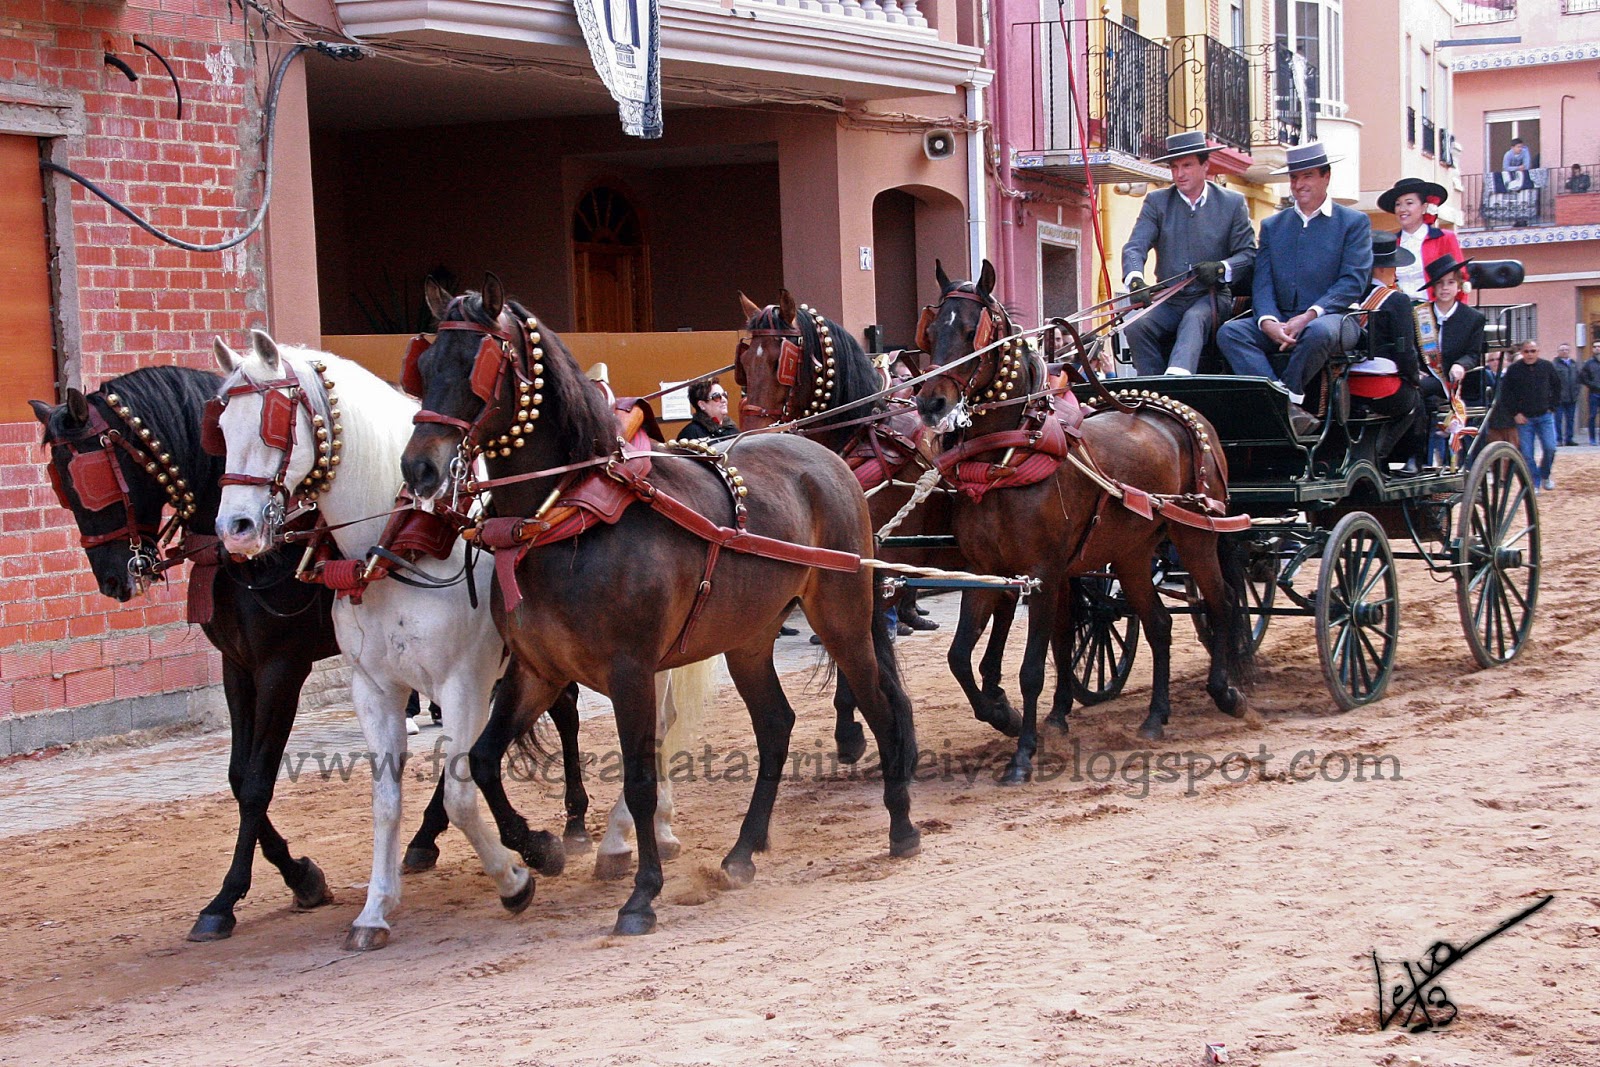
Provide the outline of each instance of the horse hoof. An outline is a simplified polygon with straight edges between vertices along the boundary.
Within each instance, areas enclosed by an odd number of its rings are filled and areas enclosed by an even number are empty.
[[[852,722],[851,729],[841,732],[836,732],[836,748],[838,761],[845,764],[854,764],[864,755],[867,746],[864,732],[860,724]]]
[[[748,860],[729,860],[724,861],[721,868],[723,888],[732,890],[741,889],[749,886],[753,881],[756,869],[754,863]]]
[[[1045,718],[1044,725],[1049,728],[1054,728],[1063,733],[1069,733],[1069,720],[1066,712],[1059,712],[1053,711]]]
[[[611,881],[623,878],[632,870],[633,856],[631,852],[602,854],[597,854],[594,871],[594,877],[599,880]]]
[[[402,862],[402,873],[407,874],[419,873],[435,868],[441,851],[435,846],[412,846],[407,849]]]
[[[920,831],[914,831],[910,836],[900,839],[891,839],[890,855],[895,858],[911,858],[920,854],[920,842],[921,838]]]
[[[650,910],[639,912],[620,912],[612,934],[619,936],[639,936],[651,934],[656,931],[657,921],[654,912]]]
[[[519,914],[527,908],[535,896],[535,880],[530,872],[522,890],[508,897],[501,897],[501,902],[506,911],[513,915]]]
[[[187,936],[187,940],[194,942],[209,942],[229,939],[236,925],[236,918],[231,914],[201,913]]]
[[[1161,723],[1147,723],[1138,730],[1138,735],[1141,739],[1153,741],[1158,741],[1164,739],[1164,729]]]
[[[580,828],[576,831],[566,831],[563,836],[563,846],[568,857],[572,857],[586,854],[593,849],[593,841],[587,831]]]
[[[334,896],[328,887],[324,873],[312,860],[305,859],[306,870],[299,885],[294,888],[294,906],[299,910],[310,910],[334,902]]]
[[[982,712],[975,712],[975,718],[990,725],[1005,736],[1013,738],[1020,736],[1023,722],[1023,715],[1013,707],[1003,695],[990,701]]]
[[[566,855],[564,844],[555,835],[547,831],[541,830],[530,833],[523,847],[520,851],[525,862],[542,875],[552,877],[560,874],[564,870]]]
[[[659,859],[664,862],[678,858],[682,852],[682,846],[680,841],[676,840],[664,841],[658,840],[657,845]]]
[[[387,928],[378,927],[351,926],[344,943],[344,950],[348,952],[358,952],[373,951],[383,948],[388,944],[390,933]]]
[[[1031,778],[1031,767],[1013,765],[1008,768],[998,783],[1003,786],[1016,786],[1028,783]]]

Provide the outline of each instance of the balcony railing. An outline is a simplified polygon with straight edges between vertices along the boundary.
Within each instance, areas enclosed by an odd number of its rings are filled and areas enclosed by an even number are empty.
[[[1169,102],[1172,125],[1177,130],[1202,130],[1221,143],[1248,153],[1252,142],[1250,114],[1251,72],[1249,60],[1241,53],[1208,35],[1190,35],[1174,39],[1169,49]]]
[[[1460,14],[1456,25],[1471,25],[1497,23],[1514,19],[1517,13],[1516,0],[1460,0]],[[1566,4],[1595,3],[1597,0],[1563,0]]]
[[[1203,130],[1216,142],[1247,153],[1255,145],[1301,143],[1315,139],[1319,81],[1316,68],[1288,50],[1267,46],[1238,51],[1205,34],[1174,38],[1169,46],[1154,42],[1109,19],[1079,19],[1062,24],[1054,21],[1017,23],[1010,27],[1015,55],[1029,55],[1033,77],[1031,103],[1035,126],[1034,145],[1025,154],[1064,152],[1116,153],[1142,161],[1161,155],[1167,135],[1184,130]],[[1072,103],[1074,85],[1080,98],[1076,112]],[[1057,164],[1034,161],[1033,166]]]
[[[1562,0],[1562,14],[1576,14],[1596,12],[1600,12],[1600,0]]]
[[[1417,140],[1416,135],[1416,109],[1412,107],[1406,107],[1406,140],[1408,146],[1415,146]]]
[[[1537,304],[1524,303],[1512,305],[1478,304],[1477,308],[1486,318],[1485,339],[1489,349],[1508,350],[1518,349],[1526,341],[1539,341]]]
[[[1560,171],[1539,168],[1527,171],[1503,171],[1463,175],[1462,229],[1496,229],[1556,224],[1555,189],[1561,184]]]
[[[1426,155],[1432,156],[1436,154],[1437,130],[1433,121],[1424,116],[1421,120],[1422,134],[1422,143],[1421,150]]]

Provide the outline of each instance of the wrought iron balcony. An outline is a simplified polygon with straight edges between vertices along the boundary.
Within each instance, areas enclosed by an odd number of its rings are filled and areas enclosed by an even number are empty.
[[[1462,175],[1462,229],[1496,229],[1556,224],[1555,192],[1562,180],[1560,172],[1539,168],[1527,171],[1507,171]]]
[[[1517,0],[1460,0],[1460,14],[1456,25],[1473,25],[1497,23],[1514,19],[1517,14]],[[1587,0],[1563,0],[1565,4],[1582,3]],[[1595,0],[1586,1],[1592,4]]]
[[[1600,0],[1562,0],[1562,14],[1575,14],[1600,12]]]
[[[1432,156],[1436,154],[1437,131],[1434,122],[1426,116],[1421,119],[1422,135],[1422,143],[1421,150],[1426,155]]]
[[[1288,50],[1267,46],[1240,52],[1205,34],[1178,37],[1168,47],[1106,19],[1014,23],[1010,28],[1014,55],[1029,57],[1032,80],[1030,105],[1035,137],[1030,148],[1019,150],[1014,164],[1025,169],[1059,170],[1063,177],[1080,181],[1086,159],[1097,181],[1136,181],[1166,177],[1166,169],[1147,162],[1163,153],[1165,137],[1177,131],[1203,130],[1217,143],[1246,152],[1259,145],[1300,143],[1316,138],[1317,70]]]

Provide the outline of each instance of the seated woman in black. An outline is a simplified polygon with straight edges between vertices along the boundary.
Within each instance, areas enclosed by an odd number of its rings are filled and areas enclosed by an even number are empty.
[[[727,391],[718,380],[698,381],[689,387],[688,394],[694,413],[692,419],[677,434],[677,440],[713,439],[734,435],[739,430],[728,418],[729,400]]]
[[[1416,473],[1426,445],[1426,425],[1423,421],[1415,327],[1409,298],[1394,285],[1396,268],[1415,261],[1410,251],[1399,247],[1393,233],[1375,232],[1372,237],[1374,258],[1372,284],[1361,308],[1366,311],[1366,359],[1349,367],[1348,385],[1352,399],[1359,399],[1369,411],[1391,419],[1380,436],[1376,459],[1381,462],[1393,454],[1405,457],[1404,473]]]
[[[1423,372],[1421,385],[1429,423],[1435,433],[1437,455],[1429,457],[1444,463],[1446,446],[1440,428],[1441,416],[1447,404],[1446,379],[1453,385],[1461,383],[1467,372],[1480,366],[1485,346],[1485,315],[1461,300],[1465,267],[1471,260],[1458,260],[1450,253],[1427,263],[1424,282],[1433,300],[1416,308],[1422,339]]]

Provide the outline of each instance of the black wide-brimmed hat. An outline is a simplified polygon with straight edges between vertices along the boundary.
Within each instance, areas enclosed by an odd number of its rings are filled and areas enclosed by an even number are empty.
[[[1190,155],[1205,155],[1214,149],[1208,142],[1206,134],[1202,131],[1186,131],[1166,137],[1164,154],[1150,161],[1154,163],[1164,163]]]
[[[1425,269],[1425,287],[1432,288],[1439,280],[1452,273],[1464,268],[1474,261],[1470,258],[1463,260],[1457,260],[1453,253],[1447,253],[1426,264]]]
[[[1341,156],[1329,157],[1325,146],[1319,142],[1288,147],[1286,154],[1286,167],[1272,172],[1273,176],[1284,176],[1333,164],[1342,160]]]
[[[1373,267],[1391,267],[1395,268],[1413,265],[1416,261],[1414,254],[1407,249],[1400,247],[1399,238],[1394,233],[1387,231],[1374,231],[1372,235]]]
[[[1383,212],[1392,213],[1399,196],[1406,194],[1416,194],[1426,205],[1431,199],[1434,204],[1443,204],[1448,198],[1448,192],[1443,185],[1417,178],[1403,178],[1387,191],[1379,195],[1376,203]]]

